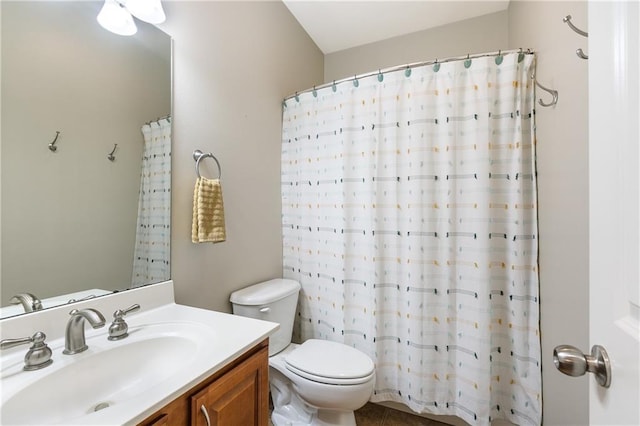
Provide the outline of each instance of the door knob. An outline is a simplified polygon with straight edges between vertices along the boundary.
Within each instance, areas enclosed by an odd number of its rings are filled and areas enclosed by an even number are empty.
[[[562,373],[575,377],[584,375],[587,372],[594,373],[597,383],[603,387],[608,388],[611,383],[611,367],[609,358],[607,352],[602,346],[596,345],[592,346],[591,355],[583,354],[578,348],[568,345],[559,345],[554,349],[553,356],[555,366]]]

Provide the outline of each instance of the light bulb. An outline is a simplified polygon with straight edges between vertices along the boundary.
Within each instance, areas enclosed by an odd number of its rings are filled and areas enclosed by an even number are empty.
[[[97,17],[97,20],[102,27],[114,33],[127,36],[135,34],[137,32],[137,28],[130,13],[120,4],[115,0],[105,0],[104,5]]]
[[[152,24],[159,24],[167,20],[161,4],[161,0],[123,0],[123,3],[129,12],[139,19]]]

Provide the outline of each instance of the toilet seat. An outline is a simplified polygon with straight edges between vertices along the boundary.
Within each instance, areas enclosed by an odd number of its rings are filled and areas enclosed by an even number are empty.
[[[285,361],[286,368],[293,373],[310,380],[324,384],[347,385],[362,384],[370,380],[374,374],[374,365],[371,359],[363,353],[353,348],[341,343],[315,339],[311,339],[305,342],[286,356]]]

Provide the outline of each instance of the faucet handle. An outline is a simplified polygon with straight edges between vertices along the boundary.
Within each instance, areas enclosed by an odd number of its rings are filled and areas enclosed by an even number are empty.
[[[116,310],[113,315],[114,319],[113,323],[109,326],[109,335],[108,340],[119,340],[124,338],[128,336],[128,326],[123,317],[127,314],[136,311],[140,309],[140,304],[135,304],[123,310]]]
[[[4,339],[0,341],[0,349],[8,349],[20,345],[28,343],[32,343],[32,345],[24,358],[25,365],[23,366],[23,370],[30,371],[40,369],[50,365],[53,361],[51,358],[52,354],[51,350],[45,342],[46,336],[44,333],[38,331],[33,336],[24,338],[12,339]]]
[[[140,309],[140,305],[139,304],[135,304],[123,310],[116,310],[114,313],[114,318],[116,319],[121,318],[127,314],[134,312]]]
[[[97,296],[93,294],[91,294],[89,295],[79,299],[72,298],[66,302],[68,304],[76,302],[83,301],[95,298]]]

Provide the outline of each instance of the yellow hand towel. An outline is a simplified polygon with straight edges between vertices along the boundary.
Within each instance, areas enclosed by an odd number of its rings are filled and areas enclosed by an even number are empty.
[[[225,241],[226,236],[223,201],[222,194],[222,187],[219,179],[210,179],[199,177],[196,182],[194,192],[193,206],[192,239],[193,243],[211,242],[215,243]]]

